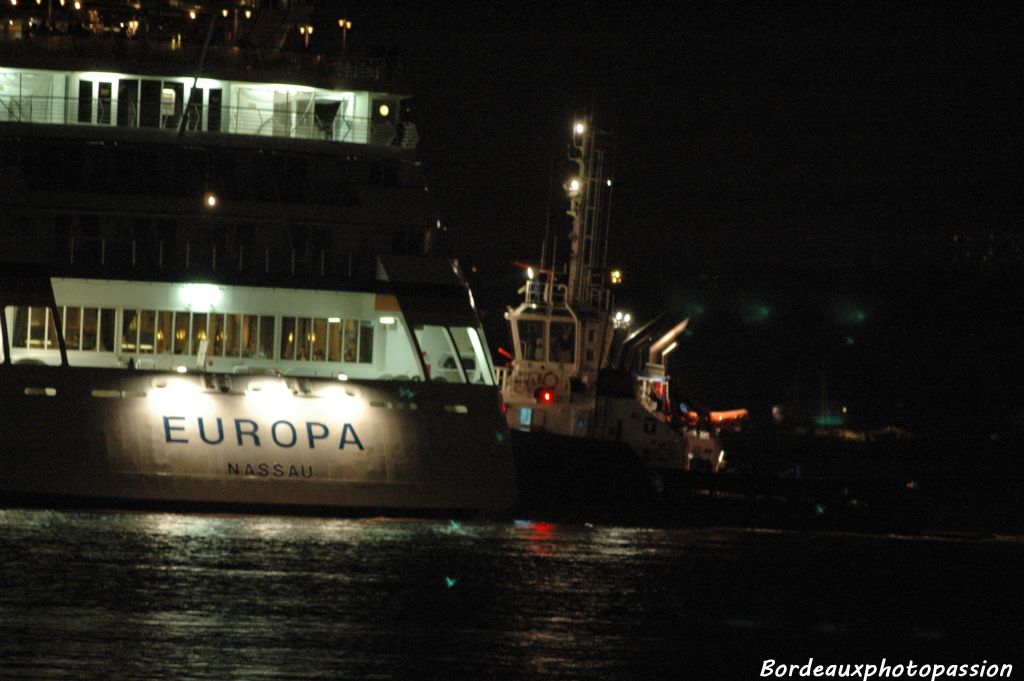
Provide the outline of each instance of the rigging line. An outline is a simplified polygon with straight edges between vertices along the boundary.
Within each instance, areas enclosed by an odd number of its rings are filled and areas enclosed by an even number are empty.
[[[546,204],[545,219],[545,229],[544,238],[542,244],[541,261],[540,266],[543,271],[545,267],[547,245],[550,231],[551,208],[555,167],[555,159],[553,153],[550,158],[548,193]]]
[[[207,32],[196,69],[192,86],[189,92],[189,96],[179,124],[178,134],[178,138],[183,137],[186,126],[200,75],[204,67],[207,54],[212,38],[216,21],[218,11],[218,3],[212,3],[210,11],[210,20],[208,26]],[[201,124],[200,120],[197,125]]]

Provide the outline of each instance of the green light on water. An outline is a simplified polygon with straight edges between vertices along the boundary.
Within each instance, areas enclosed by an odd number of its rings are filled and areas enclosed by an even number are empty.
[[[456,584],[458,580],[456,578],[448,577],[446,575],[445,579],[446,587],[449,588],[453,588]]]
[[[460,530],[462,527],[461,523],[460,523],[456,520],[452,519],[450,522],[450,528],[453,530]]]
[[[843,305],[835,309],[835,315],[836,319],[840,324],[847,325],[859,325],[865,323],[868,318],[867,310],[854,305]]]
[[[845,422],[845,417],[840,413],[819,414],[814,420],[815,425],[824,428],[844,426]]]
[[[823,504],[817,504],[815,507],[815,513],[820,516],[820,515],[824,515],[827,509],[827,507]]]
[[[772,311],[769,306],[762,304],[754,304],[746,307],[742,313],[742,318],[745,323],[752,324],[759,324],[767,322],[771,318]]]

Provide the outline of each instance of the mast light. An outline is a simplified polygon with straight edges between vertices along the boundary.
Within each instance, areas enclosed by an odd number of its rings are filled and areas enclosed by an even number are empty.
[[[528,266],[527,271],[527,276],[528,280],[533,280],[535,277],[535,272],[533,268]]]
[[[577,121],[574,126],[575,134],[580,135],[584,134],[586,129],[585,124],[581,121]]]

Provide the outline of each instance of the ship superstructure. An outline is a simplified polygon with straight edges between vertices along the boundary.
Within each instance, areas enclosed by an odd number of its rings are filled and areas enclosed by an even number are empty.
[[[507,509],[513,504],[514,474],[494,374],[473,301],[456,263],[443,252],[444,233],[415,155],[418,132],[388,62],[280,49],[312,31],[308,3],[154,4],[25,5],[0,40],[0,305],[0,495],[124,501],[356,509]]]

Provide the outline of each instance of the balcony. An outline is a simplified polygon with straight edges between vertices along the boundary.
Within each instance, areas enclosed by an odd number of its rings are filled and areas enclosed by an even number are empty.
[[[405,127],[371,122],[370,118],[345,115],[345,101],[319,102],[312,99],[304,110],[296,110],[292,107],[218,106],[191,105],[163,107],[155,106],[150,110],[133,101],[116,102],[70,97],[5,97],[0,94],[0,122],[94,126],[112,128],[142,128],[162,130],[175,135],[183,123],[188,132],[216,132],[229,134],[390,146],[412,148],[415,144],[411,137],[403,140]]]

